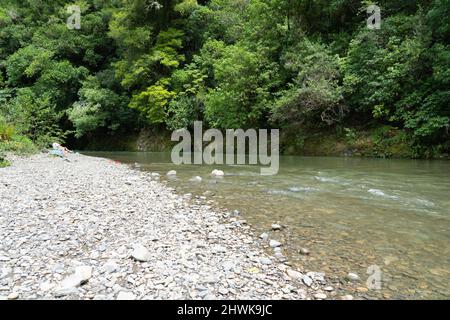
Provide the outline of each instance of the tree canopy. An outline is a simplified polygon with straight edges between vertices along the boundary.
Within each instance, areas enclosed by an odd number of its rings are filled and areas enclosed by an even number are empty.
[[[426,156],[450,151],[450,70],[449,25],[450,0],[382,0],[376,1],[332,0],[79,0],[69,4],[65,1],[23,0],[4,0],[0,6],[0,124],[11,126],[39,145],[68,138],[94,137],[100,133],[113,134],[148,127],[170,130],[184,127],[190,128],[195,120],[202,120],[211,128],[280,128],[288,134],[286,140],[318,132],[330,132],[337,135],[355,130],[387,128],[386,132],[395,132],[413,151],[412,156]],[[372,4],[380,6],[382,19],[380,29],[368,29],[366,8]],[[66,26],[69,5],[78,5],[81,10],[81,29],[71,29]]]

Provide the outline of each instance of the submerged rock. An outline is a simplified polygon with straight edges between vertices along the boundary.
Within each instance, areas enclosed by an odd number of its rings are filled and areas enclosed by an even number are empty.
[[[283,227],[279,224],[272,224],[271,226],[272,230],[277,231],[282,229]]]
[[[360,280],[360,276],[359,278],[358,274],[354,273],[348,273],[346,278],[351,281],[355,281],[355,282]]]
[[[193,182],[202,182],[202,178],[199,176],[195,176],[193,177],[188,181]]]
[[[224,176],[224,172],[222,170],[218,170],[216,169],[212,171],[211,174],[213,176],[218,177],[222,177]]]
[[[301,253],[299,254],[305,255],[309,255],[310,253],[310,251],[308,249],[304,248],[300,248],[299,252]]]

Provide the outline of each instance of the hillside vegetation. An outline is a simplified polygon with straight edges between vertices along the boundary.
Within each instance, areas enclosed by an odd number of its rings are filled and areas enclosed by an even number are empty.
[[[218,128],[282,128],[282,150],[287,153],[334,154],[348,153],[372,156],[432,157],[450,153],[449,127],[450,107],[450,47],[450,0],[393,0],[371,1],[341,0],[163,0],[87,0],[70,2],[58,0],[2,0],[0,7],[0,151],[19,150],[45,146],[54,141],[64,142],[72,146],[83,147],[105,136],[128,137],[143,129],[164,132],[182,127],[190,128],[194,120],[203,120],[206,126]],[[381,29],[367,28],[367,6],[375,4],[381,8]],[[72,13],[67,11],[69,4],[81,7],[81,26],[80,30],[67,28],[66,21]]]

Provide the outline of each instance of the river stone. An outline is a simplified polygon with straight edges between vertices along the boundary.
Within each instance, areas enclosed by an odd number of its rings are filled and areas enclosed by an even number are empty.
[[[54,285],[49,282],[43,282],[39,285],[39,289],[43,292],[49,291],[50,290],[54,288]]]
[[[61,284],[61,288],[74,288],[79,286],[85,283],[91,278],[92,274],[92,267],[88,266],[79,266],[75,268],[75,273],[69,276],[63,280]]]
[[[215,195],[214,192],[213,192],[209,190],[205,191],[203,194],[203,196],[208,197],[214,196]]]
[[[274,256],[278,259],[280,260],[284,260],[285,258],[281,252],[275,252]]]
[[[299,272],[291,269],[287,269],[287,271],[286,272],[289,277],[295,280],[301,280],[303,279],[303,275]]]
[[[167,176],[173,176],[177,175],[177,171],[173,170],[169,170],[171,171],[167,172]]]
[[[313,281],[309,276],[305,275],[304,277],[303,275],[302,281],[303,279],[303,283],[309,287],[312,285]]]
[[[271,241],[270,239],[269,245],[270,247],[275,248],[281,246],[281,243],[277,241],[272,239]]]
[[[63,296],[71,294],[76,293],[76,288],[87,282],[91,278],[92,274],[92,267],[88,266],[79,266],[75,268],[75,273],[65,278],[55,290],[55,296]]]
[[[199,176],[194,176],[196,177],[193,177],[188,181],[193,182],[201,182],[202,180],[203,179]]]
[[[15,292],[13,292],[11,293],[7,296],[8,301],[9,300],[15,300],[19,298],[19,293]]]
[[[131,292],[124,291],[120,291],[117,296],[116,300],[136,300],[136,296]]]
[[[202,298],[208,295],[209,293],[210,292],[206,289],[207,290],[202,290],[198,291],[197,295],[200,297],[202,297]]]
[[[264,265],[268,265],[272,264],[272,262],[269,258],[265,257],[263,257],[259,259],[260,263]]]
[[[118,269],[119,271],[119,267],[116,262],[112,260],[108,260],[103,266],[103,270],[107,272],[108,273],[112,273],[117,271]]]
[[[151,256],[150,252],[142,245],[140,244],[138,245],[136,245],[131,255],[135,260],[142,262],[146,262],[150,260]]]
[[[272,230],[277,231],[277,230],[281,230],[282,228],[283,227],[279,224],[272,224],[271,226]]]
[[[314,295],[314,298],[320,300],[326,299],[327,297],[327,295],[323,293],[318,293]]]
[[[260,236],[261,239],[265,241],[268,239],[269,235],[266,233],[262,233]]]
[[[313,279],[315,281],[321,282],[325,282],[325,273],[321,272],[307,272],[307,274],[306,275]]]
[[[304,248],[300,248],[299,252],[303,255],[309,255],[310,251],[308,249]]]
[[[216,169],[212,171],[211,175],[217,177],[222,177],[224,176],[224,172],[222,170],[218,170]]]
[[[351,281],[359,281],[360,279],[360,277],[355,273],[348,273],[347,275],[347,279]]]
[[[225,288],[219,288],[218,292],[223,295],[227,295],[229,292],[229,290]]]

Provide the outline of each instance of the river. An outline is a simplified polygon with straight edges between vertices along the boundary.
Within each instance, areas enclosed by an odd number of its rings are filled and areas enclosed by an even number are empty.
[[[176,166],[171,163],[170,153],[94,152],[82,152],[88,155],[104,157],[127,163],[138,163],[142,169],[160,173],[163,179],[180,193],[190,193],[201,196],[207,190],[218,206],[239,211],[258,233],[268,232],[271,237],[284,243],[283,251],[291,263],[303,271],[320,271],[334,277],[333,281],[341,284],[350,293],[363,298],[382,299],[450,299],[450,161],[398,160],[349,158],[281,156],[279,174],[274,176],[260,176],[258,166],[224,166],[188,165]],[[381,289],[367,289],[366,281],[374,268],[380,270]],[[357,273],[361,279],[358,283],[347,282],[346,275],[350,272]],[[212,169],[222,169],[225,173],[225,178],[217,179],[210,176]],[[165,172],[175,169],[178,173],[176,179],[166,179]],[[281,231],[271,231],[272,223],[279,223],[287,227]],[[204,179],[200,183],[188,182],[191,177],[199,175]]]

